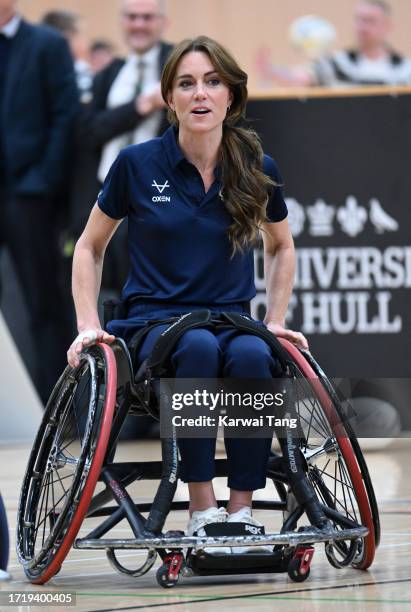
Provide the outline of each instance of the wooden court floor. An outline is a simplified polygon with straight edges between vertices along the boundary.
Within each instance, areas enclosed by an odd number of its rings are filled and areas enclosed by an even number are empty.
[[[9,569],[12,575],[12,581],[0,583],[0,591],[76,591],[76,606],[63,609],[96,612],[115,610],[175,609],[184,612],[201,612],[215,610],[218,605],[227,610],[277,610],[307,612],[330,610],[355,610],[366,611],[411,610],[411,440],[400,440],[392,448],[366,452],[366,456],[380,507],[382,530],[382,537],[373,566],[365,572],[348,569],[337,570],[329,565],[321,545],[317,545],[310,576],[304,583],[297,584],[291,581],[286,574],[263,574],[236,576],[181,578],[177,586],[168,590],[158,587],[155,577],[158,562],[149,573],[138,579],[118,574],[112,569],[102,551],[72,550],[63,565],[61,572],[45,586],[30,585],[17,561],[14,546],[16,513],[20,486],[29,451],[29,446],[11,446],[0,448],[0,486],[8,514],[10,531],[11,547]],[[124,442],[119,446],[117,458],[121,460],[150,460],[159,458],[159,441]],[[152,501],[153,487],[142,481],[133,485],[129,490],[136,501]],[[279,517],[268,511],[255,511],[255,516],[271,530],[279,527]],[[184,512],[175,512],[169,516],[166,529],[185,529],[187,517]],[[126,551],[118,554],[127,567],[138,567],[143,559],[142,553]],[[110,533],[110,537],[132,537],[128,525],[123,522]],[[225,498],[227,491],[224,479],[215,479],[217,496]],[[275,494],[270,483],[265,490],[257,492],[256,499],[270,499]],[[182,484],[177,490],[176,499],[186,499],[187,491]],[[20,611],[32,610],[52,610],[47,607],[18,607]],[[0,611],[17,609],[0,605]],[[102,520],[98,520],[86,522],[91,527]]]

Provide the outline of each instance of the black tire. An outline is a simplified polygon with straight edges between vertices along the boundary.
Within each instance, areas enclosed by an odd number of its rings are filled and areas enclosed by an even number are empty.
[[[169,568],[167,564],[162,564],[158,569],[156,573],[156,578],[159,585],[164,588],[171,588],[175,586],[177,584],[178,580],[170,580],[168,577]]]
[[[309,577],[310,573],[310,569],[309,567],[305,573],[301,573],[301,563],[300,559],[292,559],[288,567],[288,574],[291,579],[295,582],[303,582]]]
[[[327,556],[333,551],[336,555],[334,561],[335,565],[340,567],[348,564],[357,569],[366,569],[372,564],[379,535],[379,517],[374,493],[365,462],[357,441],[344,416],[337,396],[330,382],[312,357],[300,351],[288,341],[280,339],[284,349],[288,352],[294,364],[294,388],[298,415],[303,428],[306,440],[301,449],[307,461],[307,475],[313,486],[321,503],[330,509],[329,514],[334,513],[332,520],[334,528],[339,529],[363,525],[368,528],[369,534],[362,538],[358,550],[353,542],[338,542],[328,549]]]
[[[344,418],[344,412],[341,401],[331,382],[319,365],[311,355],[307,354],[305,357],[319,378],[322,384],[332,399],[335,408],[341,420],[344,420],[344,425],[355,454],[356,459],[359,465],[370,505],[372,514],[376,547],[378,547],[381,539],[381,529],[378,506],[374,490],[368,468],[363,454],[357,438],[349,421]]]
[[[107,447],[115,405],[116,391],[116,367],[113,352],[107,345],[99,344],[91,347],[82,354],[80,364],[76,369],[66,368],[54,389],[47,405],[40,428],[35,440],[23,481],[19,504],[17,522],[17,554],[27,576],[33,583],[43,584],[58,572],[77,534],[85,515],[101,470]]]
[[[9,534],[7,516],[5,508],[1,494],[0,495],[0,570],[6,571],[7,570],[9,555]]]

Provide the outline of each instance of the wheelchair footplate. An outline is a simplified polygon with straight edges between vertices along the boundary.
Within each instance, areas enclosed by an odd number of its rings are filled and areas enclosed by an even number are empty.
[[[368,535],[368,528],[361,526],[348,529],[332,529],[325,531],[312,527],[302,527],[298,531],[268,534],[261,533],[265,529],[242,523],[207,524],[204,528],[207,536],[187,536],[181,531],[170,531],[158,536],[124,540],[118,539],[77,539],[74,545],[75,549],[105,549],[111,562],[118,571],[124,571],[118,563],[113,563],[114,549],[147,549],[150,557],[150,568],[154,563],[156,550],[160,555],[164,563],[157,569],[157,580],[160,585],[167,588],[175,585],[180,576],[244,574],[251,573],[274,573],[287,572],[292,580],[299,582],[308,578],[311,562],[314,552],[313,544],[324,542],[326,546],[339,541],[358,541]],[[228,548],[249,547],[253,549],[248,552],[220,554],[216,551],[219,547]],[[265,550],[258,552],[259,546],[272,548],[272,552]],[[261,531],[258,533],[250,533],[246,527]],[[208,552],[209,548],[215,548],[216,552]],[[130,575],[141,575],[127,570]],[[149,568],[145,565],[144,574]],[[248,535],[238,535],[239,531],[243,533]]]

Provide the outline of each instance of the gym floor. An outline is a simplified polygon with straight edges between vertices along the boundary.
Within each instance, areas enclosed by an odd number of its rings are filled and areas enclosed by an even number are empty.
[[[328,564],[323,545],[317,544],[309,578],[303,583],[293,583],[286,574],[264,574],[181,578],[176,587],[166,590],[157,585],[155,574],[159,560],[145,576],[134,578],[116,573],[107,560],[103,551],[72,550],[66,559],[59,574],[42,587],[30,584],[17,560],[15,549],[15,528],[19,491],[30,449],[28,445],[6,446],[0,449],[0,488],[8,514],[11,545],[9,568],[13,580],[0,583],[0,591],[68,592],[76,592],[76,605],[66,609],[93,612],[113,610],[166,609],[175,606],[182,612],[212,610],[219,601],[226,609],[267,611],[274,609],[304,612],[328,610],[335,604],[339,610],[357,610],[366,611],[411,609],[411,440],[396,440],[387,448],[365,452],[380,509],[382,536],[374,563],[368,571],[358,571],[351,568],[337,570]],[[159,460],[159,443],[151,441],[121,442],[115,458],[121,461]],[[155,483],[137,482],[128,489],[135,501],[152,501]],[[266,525],[267,532],[278,529],[282,519],[272,511],[254,511],[255,516]],[[143,552],[126,550],[117,554],[128,568],[138,567],[146,557]],[[165,529],[184,529],[187,521],[187,512],[174,512],[169,515]],[[106,537],[130,538],[133,534],[124,521]],[[270,499],[276,496],[271,481],[264,490],[256,492],[255,499]],[[216,496],[225,499],[228,493],[224,479],[215,479]],[[79,535],[83,536],[103,519],[89,519]],[[187,499],[186,485],[179,484],[175,500]],[[0,605],[0,610],[10,610],[14,608]],[[51,610],[55,607],[44,606],[36,609]],[[32,608],[20,606],[19,611]]]

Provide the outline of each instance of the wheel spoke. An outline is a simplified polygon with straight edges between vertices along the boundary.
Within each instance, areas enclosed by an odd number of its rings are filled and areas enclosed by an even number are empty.
[[[41,519],[44,501],[46,494],[46,487],[48,486],[45,482],[43,487],[42,485],[43,492],[42,493],[42,498],[40,506],[40,511],[38,515],[38,518]],[[49,474],[47,474],[46,478],[46,482],[48,482],[49,478]],[[38,528],[34,530],[36,534]]]
[[[43,533],[42,545],[44,545],[45,537],[46,521],[48,514],[48,512],[44,518]],[[47,487],[46,499],[45,510],[47,513],[48,504],[49,492],[49,488]]]
[[[347,487],[347,492],[350,499],[352,509],[355,515],[355,518],[356,522],[361,522],[357,520],[357,515],[355,509],[356,504],[353,503],[353,499],[352,498],[350,489],[352,490],[352,494],[353,494],[355,498],[355,492],[353,487],[348,487],[348,484]],[[341,470],[345,472],[345,476],[350,480],[345,466],[341,461],[340,466]]]

